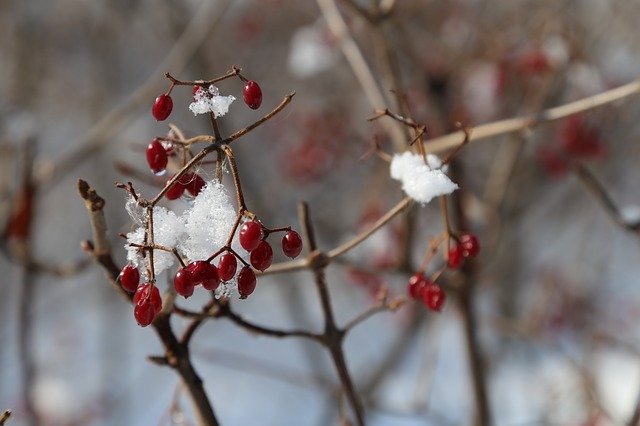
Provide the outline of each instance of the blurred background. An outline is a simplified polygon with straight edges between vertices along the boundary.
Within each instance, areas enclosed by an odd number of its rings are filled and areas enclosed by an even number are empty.
[[[356,233],[404,197],[397,183],[388,178],[388,165],[368,153],[374,140],[389,153],[400,128],[366,120],[384,106],[427,126],[427,139],[453,131],[457,120],[469,126],[532,113],[602,92],[637,79],[640,68],[639,2],[624,0],[401,1],[171,0],[150,1],[4,0],[0,3],[0,254],[0,408],[13,410],[7,425],[194,425],[190,405],[174,372],[145,361],[163,350],[152,329],[137,327],[129,305],[118,296],[80,248],[80,241],[91,238],[87,214],[75,187],[78,177],[87,180],[106,200],[105,210],[116,261],[123,265],[126,252],[117,234],[131,230],[124,194],[113,182],[130,180],[148,197],[164,185],[147,170],[143,149],[154,136],[167,135],[167,122],[155,122],[149,111],[154,98],[168,88],[165,71],[185,80],[213,78],[235,65],[263,88],[263,107],[255,112],[241,105],[242,84],[236,78],[219,84],[221,92],[238,98],[220,124],[224,135],[248,125],[276,106],[287,93],[296,91],[295,99],[282,113],[238,142],[235,149],[247,203],[267,224],[297,226],[296,205],[301,200],[309,201],[321,249],[329,250]],[[379,313],[350,332],[345,343],[347,360],[372,425],[474,425],[478,404],[469,362],[469,328],[454,289],[461,279],[473,289],[471,327],[476,335],[491,425],[622,425],[637,420],[640,391],[640,334],[636,326],[640,311],[638,223],[640,219],[638,98],[631,98],[526,131],[475,142],[464,148],[453,166],[462,221],[456,229],[472,231],[481,239],[482,253],[465,274],[446,272],[439,280],[450,297],[441,314],[428,311],[422,304],[410,302],[394,313]],[[327,425],[341,422],[339,382],[328,354],[312,341],[254,336],[222,319],[205,323],[192,342],[192,357],[222,425]],[[392,295],[405,295],[408,278],[419,266],[429,242],[443,228],[435,201],[393,222],[327,272],[339,325],[375,304],[375,293],[385,284]],[[260,277],[255,295],[233,306],[249,320],[274,327],[322,330],[322,314],[310,273]],[[385,105],[377,104],[343,54],[333,4],[359,48]],[[174,90],[174,111],[170,119],[189,136],[211,132],[207,118],[189,113],[190,89]],[[593,192],[595,178],[614,202],[607,210]],[[186,301],[197,310],[206,300],[203,293]],[[179,331],[187,322],[175,317],[173,327]],[[167,288],[167,273],[159,277],[160,288]],[[179,211],[187,202],[164,204]]]

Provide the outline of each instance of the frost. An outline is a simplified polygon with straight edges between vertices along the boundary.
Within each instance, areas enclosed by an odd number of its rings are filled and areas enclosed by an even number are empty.
[[[393,157],[390,168],[390,174],[393,179],[401,181],[404,192],[413,199],[421,203],[428,203],[433,198],[440,195],[449,194],[459,187],[447,177],[442,168],[442,163],[439,158],[433,155],[428,155],[426,165],[420,155],[407,152],[401,154],[397,154]]]
[[[139,226],[143,226],[145,219],[145,211],[130,194],[125,205],[125,208],[130,217],[135,224]]]
[[[154,243],[170,248],[175,248],[180,241],[184,239],[185,228],[184,219],[163,207],[155,207],[153,217],[154,233]],[[138,248],[130,246],[131,243],[138,244],[144,244],[145,231],[144,227],[140,227],[135,230],[127,234],[127,260],[133,264],[146,276],[146,260]],[[154,250],[154,268],[156,276],[172,266],[173,266],[176,260],[173,254],[169,252],[161,250]]]
[[[195,199],[192,208],[184,213],[185,227],[187,235],[178,248],[189,260],[199,260],[208,258],[211,254],[224,245],[232,228],[237,215],[231,203],[225,187],[216,180],[207,183]]]
[[[197,90],[194,96],[194,101],[189,106],[189,110],[195,114],[193,115],[203,114],[211,112],[213,113],[215,118],[224,116],[228,111],[231,104],[235,99],[235,97],[230,95],[228,96],[221,96],[218,89],[215,85],[210,85],[207,91],[202,88]]]

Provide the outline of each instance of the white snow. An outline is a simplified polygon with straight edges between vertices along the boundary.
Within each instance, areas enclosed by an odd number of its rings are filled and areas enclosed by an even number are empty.
[[[233,95],[225,96],[220,95],[218,88],[214,85],[210,85],[207,91],[202,88],[198,89],[194,96],[194,101],[189,106],[189,110],[195,114],[193,115],[203,114],[213,112],[215,118],[224,116],[228,111],[231,104],[235,99]]]
[[[185,226],[184,219],[163,207],[155,207],[153,217],[154,233],[154,242],[159,245],[165,246],[171,248],[175,248],[184,237],[185,231]],[[127,234],[127,245],[125,245],[127,252],[127,259],[140,270],[142,275],[146,277],[146,269],[147,261],[142,255],[138,248],[130,246],[129,243],[143,244],[144,240],[145,231],[144,227],[140,227],[135,230]],[[154,250],[154,268],[156,276],[172,266],[177,261],[172,253],[160,250]]]
[[[225,244],[237,216],[226,188],[217,179],[208,182],[193,201],[191,207],[182,212],[179,216],[163,207],[154,207],[154,238],[156,243],[170,248],[177,248],[179,254],[188,262],[207,259]],[[148,259],[143,257],[137,247],[133,247],[128,244],[144,244],[146,216],[144,209],[140,208],[131,197],[125,205],[130,216],[140,227],[127,234],[127,243],[125,247],[128,254],[127,259],[139,269],[146,279]],[[154,267],[156,276],[175,265],[177,260],[173,254],[162,250],[154,250]],[[235,278],[217,288],[216,297],[228,296],[236,290],[237,282]],[[248,254],[241,248],[236,234],[231,246],[243,259],[248,260]]]
[[[186,211],[183,215],[185,223],[186,237],[179,244],[179,251],[191,261],[205,259],[224,245],[227,239],[236,218],[237,214],[231,203],[225,187],[217,181],[210,181],[202,190],[195,199],[192,208]]]
[[[427,155],[427,164],[425,164],[421,155],[408,152],[394,155],[390,167],[390,174],[392,178],[401,182],[403,191],[411,198],[423,204],[427,203],[437,196],[449,194],[458,189],[458,185],[452,182],[441,168],[442,164],[439,158],[433,155]]]

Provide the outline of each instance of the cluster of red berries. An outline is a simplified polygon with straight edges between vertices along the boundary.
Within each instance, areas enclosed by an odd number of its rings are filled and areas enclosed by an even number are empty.
[[[215,291],[222,282],[226,282],[235,277],[238,267],[238,261],[234,251],[226,251],[220,255],[218,266],[212,265],[209,261],[201,260],[194,261],[177,271],[174,277],[174,286],[176,293],[186,298],[192,295],[196,286],[201,285],[206,290]],[[239,238],[241,246],[250,253],[250,266],[246,264],[240,270],[237,275],[237,286],[241,299],[247,298],[256,288],[256,276],[252,268],[263,271],[270,267],[273,259],[273,251],[271,245],[265,240],[269,234],[257,220],[247,221],[240,229]],[[134,299],[134,316],[139,325],[146,326],[150,324],[162,308],[162,303],[158,289],[153,284],[148,282],[139,287],[140,274],[137,268],[130,264],[126,264],[120,272],[119,279],[122,288],[129,293],[135,292]],[[281,242],[283,253],[290,258],[295,258],[302,252],[302,241],[299,234],[293,230],[287,228]]]
[[[200,284],[207,290],[212,291],[216,290],[220,283],[228,281],[235,277],[238,267],[238,259],[233,251],[226,251],[220,257],[217,267],[206,261],[201,260],[192,262],[188,265],[178,270],[174,278],[174,285],[176,292],[186,298],[192,295],[195,287]],[[273,251],[270,245],[266,240],[266,236],[262,226],[259,222],[253,220],[247,222],[240,228],[239,237],[241,246],[250,253],[250,262],[252,267],[260,271],[264,271],[271,265],[273,258]],[[251,266],[245,265],[239,272],[237,276],[237,286],[241,299],[247,298],[256,288],[256,276]],[[302,247],[302,242],[298,233],[288,229],[282,241],[283,252],[288,256],[294,258],[300,254]]]
[[[477,256],[480,250],[480,246],[478,238],[473,234],[467,233],[460,236],[457,243],[453,245],[449,248],[447,260],[447,266],[452,269],[460,269],[464,263],[465,258],[471,257],[472,258]]]
[[[439,285],[429,278],[422,272],[417,272],[409,280],[407,290],[410,297],[416,300],[420,300],[430,309],[434,311],[440,311],[444,305],[446,299],[446,295],[444,291]],[[457,269],[461,268],[464,262],[465,258],[478,256],[480,250],[480,246],[478,238],[474,234],[466,233],[461,235],[457,239],[457,243],[451,246],[448,252],[447,265],[450,269]]]
[[[149,144],[146,149],[146,154],[147,162],[152,172],[157,175],[161,175],[165,174],[169,156],[173,154],[175,148],[169,144],[165,145],[158,138],[154,138]],[[187,190],[192,196],[197,196],[206,184],[203,178],[198,173],[190,172],[185,174],[166,191],[165,197],[170,200],[174,200],[180,198]],[[171,175],[167,182],[173,178]]]
[[[415,274],[410,278],[408,286],[408,293],[411,298],[422,301],[428,308],[434,311],[440,311],[445,303],[446,295],[440,286],[426,277],[424,273],[420,272]]]
[[[168,93],[157,96],[152,106],[152,116],[158,121],[165,121],[170,115],[173,108],[173,101],[170,95],[171,88]],[[257,109],[261,106],[262,100],[262,92],[258,83],[252,80],[246,80],[243,92],[243,100],[248,107],[252,109]],[[194,95],[199,90],[200,86],[194,86],[192,94]]]
[[[138,324],[144,327],[152,323],[155,318],[162,308],[162,300],[158,288],[149,281],[139,286],[140,276],[138,269],[130,263],[124,266],[119,275],[119,280],[121,285],[124,290],[130,293],[134,293],[133,301],[134,305],[134,316]]]
[[[250,253],[250,263],[256,269],[262,271],[266,270],[271,265],[273,257],[273,251],[270,244],[266,240],[269,234],[258,221],[252,220],[243,224],[239,232],[239,240],[242,247]],[[293,259],[299,255],[302,249],[302,241],[299,234],[295,230],[287,229],[285,234],[282,239],[281,246],[284,254],[288,257]]]

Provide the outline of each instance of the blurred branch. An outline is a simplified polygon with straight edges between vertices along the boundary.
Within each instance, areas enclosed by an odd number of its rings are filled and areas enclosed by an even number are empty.
[[[10,418],[11,414],[11,411],[7,409],[8,410],[4,410],[0,416],[0,426],[1,426],[5,425],[6,421]]]
[[[387,106],[387,102],[362,52],[349,31],[348,27],[337,6],[334,0],[317,0],[320,10],[335,38],[339,40],[341,49],[353,71],[365,94],[369,102],[374,109],[379,109]],[[382,124],[390,136],[396,151],[401,152],[406,148],[407,143],[402,128],[396,123],[383,122]]]
[[[604,186],[587,168],[584,164],[577,162],[574,167],[576,175],[587,192],[591,193],[596,200],[617,225],[628,231],[638,234],[640,230],[640,219],[629,223],[606,190]]]
[[[470,142],[489,138],[504,134],[516,132],[531,128],[543,123],[557,120],[585,111],[615,102],[640,93],[640,79],[625,85],[588,97],[567,104],[544,110],[538,113],[523,117],[507,119],[472,127],[473,131],[469,139]],[[435,153],[458,146],[465,141],[465,131],[458,131],[425,141],[425,149],[429,152]]]
[[[326,253],[325,262],[330,263],[343,255],[364,241],[384,226],[400,213],[401,213],[411,205],[412,201],[410,197],[406,197],[393,207],[372,225],[359,234],[350,239]],[[300,259],[301,260],[280,263],[276,263],[259,275],[265,275],[289,272],[307,269],[312,266],[310,258]]]
[[[75,149],[37,171],[34,178],[35,184],[44,184],[54,182],[59,182],[61,177],[71,172],[77,166],[86,162],[86,158],[100,151],[116,134],[137,117],[136,110],[142,106],[150,103],[155,94],[160,90],[164,81],[157,80],[157,73],[170,69],[176,72],[180,72],[215,27],[219,23],[227,8],[231,4],[230,0],[221,1],[202,1],[199,8],[180,36],[176,41],[167,55],[143,84],[121,103],[107,113],[83,135],[78,138]]]

